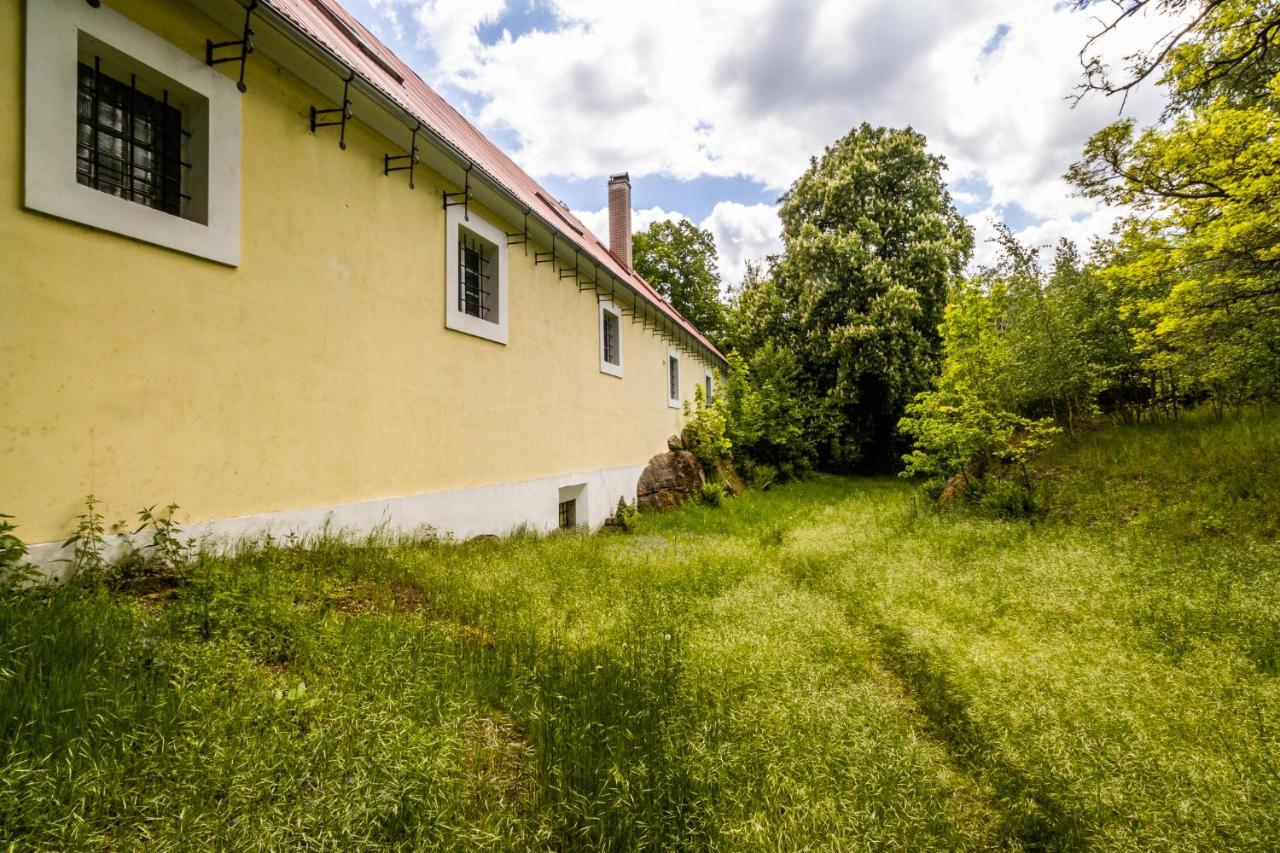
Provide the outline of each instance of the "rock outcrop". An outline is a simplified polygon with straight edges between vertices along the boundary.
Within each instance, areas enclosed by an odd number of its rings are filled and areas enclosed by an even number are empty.
[[[637,483],[637,504],[642,511],[661,511],[677,505],[689,497],[698,493],[705,481],[701,466],[691,452],[679,450],[659,454],[652,457]]]

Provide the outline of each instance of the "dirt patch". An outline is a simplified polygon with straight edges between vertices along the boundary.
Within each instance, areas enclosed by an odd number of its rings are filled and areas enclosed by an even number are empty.
[[[118,570],[118,574],[111,583],[111,587],[116,593],[135,597],[145,604],[159,606],[176,599],[182,580],[170,567],[157,563],[137,561],[123,563]]]
[[[259,660],[257,664],[274,677],[278,678],[282,678],[288,675],[290,671],[288,665],[284,662],[280,660]]]
[[[463,757],[471,802],[479,811],[520,810],[530,804],[535,790],[535,754],[519,724],[502,712],[495,710],[468,723],[466,750]]]
[[[351,582],[334,593],[332,597],[334,611],[351,616],[360,616],[379,612],[380,608],[376,604],[374,598],[374,591],[364,584],[357,582]]]
[[[426,611],[431,609],[428,598],[421,588],[414,584],[399,580],[391,582],[390,588],[393,610],[398,613],[405,613]]]
[[[359,616],[390,612],[403,614],[408,613],[430,613],[432,608],[428,595],[417,585],[404,580],[394,580],[387,583],[368,581],[352,581],[334,593],[332,599],[334,610],[345,615]]]

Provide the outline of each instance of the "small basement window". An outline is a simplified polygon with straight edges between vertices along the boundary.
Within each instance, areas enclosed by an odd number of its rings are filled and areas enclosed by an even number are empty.
[[[505,235],[503,231],[485,220],[473,211],[468,214],[460,207],[450,207],[446,216],[447,296],[445,320],[446,328],[505,344],[508,338]]]
[[[559,516],[558,525],[559,529],[566,530],[575,529],[577,525],[576,518],[576,499],[570,499],[559,502]]]
[[[675,349],[669,347],[667,358],[667,377],[668,405],[672,408],[681,408],[680,382],[680,357]]]
[[[623,377],[622,364],[622,335],[621,312],[612,302],[602,301],[599,308],[600,342],[600,372],[619,377]]]
[[[579,513],[580,504],[585,511],[586,484],[581,483],[574,485],[560,487],[558,491],[558,529],[569,530],[577,529],[579,524],[586,521],[586,517],[580,518]]]

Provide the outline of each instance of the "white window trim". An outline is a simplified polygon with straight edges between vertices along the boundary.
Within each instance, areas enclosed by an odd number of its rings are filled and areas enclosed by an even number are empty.
[[[503,230],[481,218],[473,211],[467,216],[463,205],[449,207],[446,214],[445,326],[449,329],[507,345],[509,337],[508,284],[506,236]],[[494,257],[497,267],[495,279],[498,290],[498,322],[493,322],[469,315],[458,307],[458,272],[459,231],[460,227],[471,231],[495,246],[497,250]]]
[[[597,325],[599,340],[600,372],[622,378],[624,358],[622,313],[611,300],[600,300]],[[606,313],[616,318],[618,327],[617,346],[618,364],[609,363],[605,358],[604,339],[604,320]]]
[[[128,18],[108,8],[93,8],[81,0],[41,0],[27,3],[25,154],[25,204],[27,208],[233,266],[238,265],[240,253],[240,194],[241,98],[233,81]],[[82,185],[77,181],[76,164],[79,32],[92,37],[181,84],[208,100],[207,224],[193,221]]]
[[[667,391],[669,408],[682,409],[682,402],[680,396],[680,385],[683,379],[681,357],[678,351],[674,347],[669,347],[667,353],[667,359],[664,363],[664,381]],[[675,359],[677,366],[676,387],[677,397],[670,397],[670,359]]]
[[[715,382],[714,375],[711,369],[704,369],[704,391],[706,398],[706,402],[709,406],[715,391]]]

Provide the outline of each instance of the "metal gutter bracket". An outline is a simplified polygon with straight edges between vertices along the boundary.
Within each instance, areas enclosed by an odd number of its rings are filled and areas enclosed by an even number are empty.
[[[237,83],[237,88],[242,94],[248,90],[245,81],[245,70],[248,56],[254,52],[253,39],[254,32],[251,27],[253,13],[258,5],[257,0],[250,0],[249,4],[245,9],[245,22],[241,39],[215,43],[210,39],[206,39],[206,64],[211,67],[225,62],[240,62],[240,71]],[[215,57],[215,51],[234,47],[239,47],[239,53],[231,56]]]

